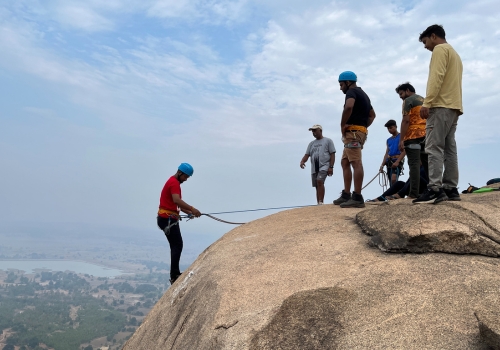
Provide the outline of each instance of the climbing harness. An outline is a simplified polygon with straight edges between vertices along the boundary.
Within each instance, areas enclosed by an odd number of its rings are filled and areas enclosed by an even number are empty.
[[[350,148],[348,149],[356,148],[360,148],[362,147],[361,142],[357,141],[353,141],[349,142],[345,144],[344,143],[344,148]]]
[[[418,143],[412,143],[414,144],[409,144],[406,146],[405,147],[405,148],[414,149],[421,150],[421,145]]]
[[[168,219],[168,223],[166,227],[163,230],[166,236],[168,236],[170,232],[171,227],[178,225],[181,218],[178,219],[180,220],[176,220],[175,223],[170,224],[172,219],[170,216]]]
[[[391,182],[392,176],[394,173],[396,176],[396,181],[398,181],[400,176],[405,174],[404,173],[404,159],[400,161],[400,165],[395,168],[392,168],[392,165],[396,162],[393,160],[397,158],[387,158],[389,159],[386,161],[387,171],[388,169],[387,174],[389,181],[390,182]]]

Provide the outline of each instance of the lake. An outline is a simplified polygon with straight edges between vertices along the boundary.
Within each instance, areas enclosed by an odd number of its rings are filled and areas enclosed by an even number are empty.
[[[92,275],[96,277],[115,277],[126,273],[117,269],[109,268],[81,261],[59,260],[0,260],[0,270],[6,271],[9,269],[23,270],[27,274],[33,273],[38,269],[54,271],[70,271],[75,273]]]

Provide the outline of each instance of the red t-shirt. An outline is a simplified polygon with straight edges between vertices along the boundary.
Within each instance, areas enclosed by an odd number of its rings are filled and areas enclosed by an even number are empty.
[[[165,184],[161,193],[160,199],[160,203],[159,208],[168,210],[173,211],[179,213],[179,210],[177,206],[173,201],[172,194],[178,194],[182,199],[180,183],[175,176],[171,176]],[[160,213],[159,212],[159,216],[166,217],[170,216],[168,214]]]

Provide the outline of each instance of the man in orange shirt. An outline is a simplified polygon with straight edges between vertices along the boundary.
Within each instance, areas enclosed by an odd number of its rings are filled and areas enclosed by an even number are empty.
[[[170,282],[172,285],[181,274],[179,264],[183,246],[183,242],[179,226],[180,216],[180,211],[193,216],[197,217],[201,216],[201,212],[197,209],[182,200],[181,189],[180,184],[187,180],[194,172],[193,167],[187,163],[183,163],[179,166],[175,175],[171,176],[165,184],[161,193],[157,221],[158,226],[165,234],[169,243],[171,251]]]
[[[420,110],[424,100],[423,97],[415,93],[415,88],[408,82],[397,86],[396,91],[400,98],[404,101],[403,104],[401,128],[399,146],[400,151],[405,150],[408,160],[408,165],[410,169],[410,186],[409,197],[414,199],[417,198],[424,189],[419,188],[421,180],[420,171],[420,167],[422,164],[427,177],[428,171],[428,160],[427,155],[424,151],[425,145],[426,125],[426,121],[420,117]]]

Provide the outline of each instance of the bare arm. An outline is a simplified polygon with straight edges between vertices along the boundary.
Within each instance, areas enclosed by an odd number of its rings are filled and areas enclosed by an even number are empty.
[[[400,137],[399,148],[402,153],[404,150],[404,141],[403,141],[406,135],[409,125],[410,119],[409,115],[403,115],[401,126]]]
[[[386,151],[381,165],[379,169],[380,172],[382,172],[387,158],[388,158],[389,151],[389,147],[387,145],[386,147]]]
[[[392,167],[395,168],[400,164],[401,160],[405,157],[406,153],[404,149],[402,150],[397,160],[393,163]]]
[[[309,155],[307,154],[305,154],[301,160],[300,162],[300,166],[303,170],[305,167],[305,161],[306,163],[309,158]]]
[[[376,115],[373,108],[372,108],[369,113],[369,115],[368,124],[366,125],[370,126],[373,122],[376,117]]]
[[[350,98],[346,100],[343,112],[342,111],[341,126],[341,132],[344,137],[346,126],[347,120],[348,120],[352,113],[355,100],[354,98]]]
[[[330,156],[329,167],[327,173],[328,176],[332,176],[333,174],[333,168],[335,161],[335,152],[331,153],[330,152]]]
[[[172,194],[172,199],[175,204],[184,212],[188,214],[192,214],[196,217],[197,217],[201,216],[201,212],[197,209],[183,201],[179,195],[180,194]]]

